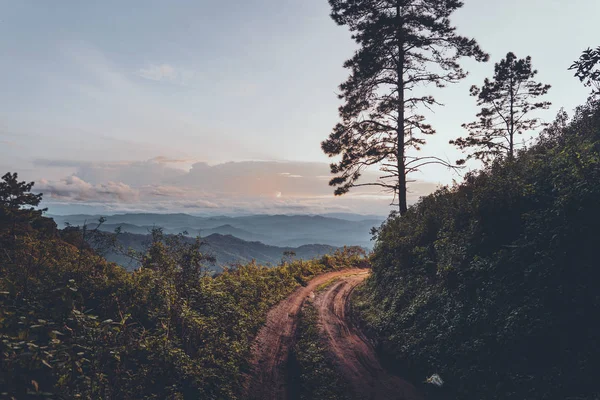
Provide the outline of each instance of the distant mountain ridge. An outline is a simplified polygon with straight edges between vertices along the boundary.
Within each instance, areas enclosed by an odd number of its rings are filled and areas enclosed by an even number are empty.
[[[219,271],[224,267],[239,264],[246,264],[254,260],[260,265],[277,265],[281,262],[285,252],[289,251],[295,254],[294,258],[308,260],[332,253],[336,250],[336,247],[318,244],[309,244],[296,247],[280,247],[267,245],[257,241],[251,242],[229,235],[223,235],[214,233],[209,236],[202,238],[203,245],[201,251],[208,255],[215,257],[216,261],[212,269]],[[123,233],[118,236],[119,244],[126,249],[130,248],[138,252],[143,252],[146,248],[150,241],[150,236],[146,234]],[[106,255],[106,259],[117,263],[130,270],[138,268],[138,263],[125,255],[112,252]],[[191,242],[194,238],[186,238]]]
[[[179,213],[171,214],[128,213],[106,216],[106,221],[99,229],[113,232],[118,226],[123,233],[148,234],[153,227],[161,227],[167,234],[176,234],[184,232],[193,237],[206,237],[213,234],[230,235],[243,240],[253,242],[258,241],[267,245],[282,247],[295,247],[317,243],[337,247],[348,245],[356,245],[367,248],[372,248],[370,230],[374,227],[378,227],[385,218],[374,216],[364,216],[353,214],[339,213],[324,215],[253,215],[236,217],[226,216],[196,216]],[[52,216],[59,226],[63,227],[67,224],[78,226],[85,224],[95,227],[100,215],[75,214],[77,215]]]

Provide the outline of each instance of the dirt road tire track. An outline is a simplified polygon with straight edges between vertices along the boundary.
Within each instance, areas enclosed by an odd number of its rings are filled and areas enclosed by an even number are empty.
[[[319,321],[337,367],[347,383],[352,386],[353,391],[358,399],[365,400],[423,400],[422,396],[413,385],[398,377],[390,374],[382,367],[377,358],[374,350],[357,328],[352,325],[348,316],[349,300],[353,290],[358,285],[366,278],[368,274],[364,274],[342,277],[325,291],[319,294],[315,300],[315,305],[319,312]]]
[[[307,286],[299,288],[276,306],[268,313],[266,324],[259,332],[253,344],[251,364],[251,373],[245,384],[246,398],[250,400],[287,400],[287,388],[286,383],[287,373],[286,369],[291,348],[293,344],[298,321],[298,314],[303,304],[319,286],[333,279],[365,272],[360,269],[348,269],[324,274],[312,279]]]
[[[307,299],[313,297],[314,304],[319,313],[319,321],[324,337],[328,342],[334,362],[344,380],[350,385],[358,400],[423,400],[423,398],[411,384],[400,378],[386,372],[378,361],[374,350],[357,328],[352,325],[347,316],[350,296],[355,287],[361,283],[368,275],[368,271],[361,269],[349,269],[320,275],[309,282],[307,286],[301,287],[269,311],[265,325],[259,332],[253,344],[251,364],[251,372],[244,383],[245,400],[285,400],[289,398],[287,382],[288,378],[288,362],[291,349],[294,344],[298,321],[298,314]],[[320,286],[334,280],[332,284],[315,297],[314,291]]]

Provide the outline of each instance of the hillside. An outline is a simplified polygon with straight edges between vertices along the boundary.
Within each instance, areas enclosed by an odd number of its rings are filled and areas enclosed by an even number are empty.
[[[301,260],[308,260],[332,253],[337,249],[331,246],[314,244],[297,247],[281,247],[271,246],[258,242],[249,242],[230,235],[214,234],[202,238],[201,253],[214,257],[216,262],[211,263],[211,269],[220,270],[225,266],[229,266],[248,263],[254,260],[261,265],[277,265],[281,263],[285,252],[291,252],[295,254],[294,258]],[[122,233],[116,238],[124,250],[131,248],[137,252],[145,252],[151,241],[151,235],[145,234]],[[107,260],[115,262],[130,270],[135,269],[140,263],[133,260],[122,252],[111,251],[106,256]],[[181,239],[188,243],[193,243],[196,238],[185,237]]]
[[[283,247],[295,247],[317,243],[337,247],[356,245],[371,249],[373,245],[370,232],[371,228],[380,225],[385,218],[350,214],[333,214],[338,217],[312,215],[256,215],[236,217],[220,216],[203,217],[184,214],[167,214],[130,213],[105,216],[107,221],[99,228],[110,233],[119,226],[124,233],[148,234],[153,227],[162,227],[167,234],[178,234],[186,231],[190,237],[205,237],[213,234],[230,235],[246,241],[259,241],[267,245]],[[67,225],[80,226],[88,224],[92,229],[101,215],[81,215],[51,216],[61,229]]]
[[[86,1],[0,0],[1,87],[0,92],[0,400],[600,400],[600,0],[490,0]]]
[[[515,161],[500,161],[479,173],[470,174],[462,184],[440,190],[424,198],[403,217],[390,218],[379,230],[373,258],[373,274],[354,301],[354,306],[387,365],[403,375],[419,381],[438,372],[446,383],[439,391],[440,398],[465,399],[597,399],[600,395],[596,374],[600,368],[600,331],[596,317],[600,311],[598,255],[600,214],[600,106],[591,102],[578,110],[569,124],[562,115],[542,135],[537,144],[519,154]]]
[[[223,235],[230,235],[245,241],[268,241],[268,236],[253,233],[243,229],[237,228],[229,224],[224,224],[211,229],[203,230],[199,230],[198,232],[201,236],[206,237],[210,236],[214,234]]]
[[[178,235],[165,235],[156,229],[148,239],[148,246],[139,259],[142,267],[133,273],[105,260],[92,248],[92,244],[111,244],[110,240],[86,241],[82,230],[73,227],[59,231],[55,222],[36,209],[43,196],[31,193],[33,184],[17,181],[17,174],[5,174],[0,184],[0,274],[0,398],[165,399],[239,399],[251,352],[252,340],[265,320],[269,309],[316,275],[365,264],[364,252],[357,248],[339,250],[311,261],[288,261],[276,267],[267,267],[252,263],[217,274],[210,273],[210,265],[200,242]],[[212,243],[233,248],[247,246],[247,242],[229,236],[211,235]],[[259,245],[263,255],[275,257],[267,245]],[[308,247],[298,252],[324,251],[325,247]],[[249,257],[257,255],[251,246],[245,254]],[[111,235],[98,235],[95,239],[111,239]]]

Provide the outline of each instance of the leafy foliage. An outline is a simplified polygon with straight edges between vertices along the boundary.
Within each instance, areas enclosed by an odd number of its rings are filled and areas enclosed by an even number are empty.
[[[469,136],[465,138],[459,138],[449,142],[464,150],[472,146],[477,149],[467,157],[481,160],[487,163],[500,156],[505,156],[512,160],[515,150],[515,135],[538,129],[541,125],[540,119],[528,116],[532,111],[544,109],[548,109],[551,103],[546,101],[533,101],[539,97],[545,95],[550,90],[550,85],[545,85],[534,80],[538,72],[532,68],[531,57],[519,59],[510,51],[505,58],[495,65],[495,72],[493,80],[486,78],[482,87],[471,86],[471,96],[477,97],[477,105],[482,107],[477,116],[480,120],[462,126],[469,130]],[[458,164],[462,164],[466,160],[459,160]]]
[[[180,236],[167,236],[155,229],[149,251],[142,256],[142,266],[132,274],[100,257],[79,235],[83,232],[72,229],[58,233],[52,220],[41,216],[41,212],[24,214],[16,229],[17,235],[10,239],[11,224],[0,223],[0,237],[8,237],[0,252],[0,397],[17,398],[154,399],[235,399],[239,394],[243,376],[248,368],[251,341],[263,322],[270,307],[313,276],[325,271],[343,268],[365,262],[358,249],[347,248],[313,261],[290,261],[272,269],[251,263],[214,276],[209,275],[205,267],[207,257],[200,252],[200,242],[189,243]],[[16,204],[7,211],[15,214],[21,205]],[[22,187],[22,194],[27,194],[32,186]]]
[[[27,212],[32,214],[35,210],[34,207],[38,206],[42,198],[41,194],[30,193],[35,183],[20,182],[18,180],[18,174],[9,172],[2,176],[2,182],[0,182],[0,204],[3,215],[9,215]],[[38,211],[36,215],[40,216],[42,212]]]
[[[31,229],[30,223],[39,221],[43,210],[36,209],[42,198],[42,194],[34,194],[30,192],[34,185],[33,181],[29,183],[18,180],[18,174],[9,172],[2,176],[2,181],[0,181],[0,223],[11,228],[3,232],[2,240],[6,240],[9,234],[13,239],[19,233],[19,229]]]
[[[435,372],[443,376],[445,397],[461,399],[547,399],[564,398],[595,399],[600,396],[596,374],[600,367],[600,330],[595,316],[600,312],[600,299],[596,285],[599,279],[597,247],[600,222],[600,111],[597,104],[590,103],[580,109],[569,124],[563,112],[544,132],[536,145],[518,155],[514,162],[495,162],[482,172],[469,175],[461,185],[442,189],[424,198],[402,218],[391,218],[379,230],[373,261],[373,274],[356,299],[356,307],[388,364],[418,382]]]
[[[571,70],[575,70],[575,75],[585,86],[594,87],[594,94],[600,94],[600,45],[598,48],[594,49],[589,48],[583,52],[579,59],[572,64],[570,68]]]
[[[406,210],[406,189],[407,175],[425,165],[436,163],[450,166],[445,160],[435,157],[417,157],[407,154],[407,150],[419,150],[425,142],[424,137],[436,133],[418,110],[439,104],[432,95],[421,94],[420,86],[444,87],[467,76],[457,61],[462,57],[473,57],[479,61],[487,61],[488,57],[479,47],[475,40],[458,35],[450,21],[450,16],[463,5],[458,0],[369,0],[365,1],[329,0],[332,10],[331,16],[336,23],[347,26],[352,33],[352,37],[360,47],[344,65],[351,72],[348,80],[340,85],[340,98],[346,101],[339,109],[341,121],[334,128],[328,139],[322,143],[322,150],[331,157],[341,155],[341,161],[331,164],[331,173],[338,175],[329,181],[331,186],[336,186],[335,195],[341,195],[358,186],[378,186],[398,196],[399,211],[402,215]],[[363,170],[373,165],[381,167],[382,176],[377,182],[357,183]]]

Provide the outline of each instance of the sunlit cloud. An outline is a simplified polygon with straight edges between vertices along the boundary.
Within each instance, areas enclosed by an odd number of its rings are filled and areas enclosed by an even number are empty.
[[[114,182],[110,181],[102,184],[93,185],[73,175],[65,178],[59,181],[52,181],[42,180],[36,184],[36,190],[39,190],[54,200],[58,200],[80,202],[105,200],[112,201],[117,200],[124,203],[129,203],[139,201],[139,191],[121,182]]]
[[[145,79],[160,82],[166,82],[184,85],[188,84],[195,78],[195,72],[186,69],[178,68],[169,64],[152,64],[137,71],[137,75]]]
[[[343,197],[334,197],[332,188],[323,180],[329,167],[324,163],[286,162],[262,161],[234,162],[212,165],[202,162],[193,164],[188,171],[174,168],[169,165],[185,160],[171,160],[164,157],[156,157],[150,160],[112,163],[97,163],[68,161],[38,160],[38,165],[48,168],[68,166],[75,167],[73,175],[57,181],[42,180],[38,188],[48,195],[47,200],[64,204],[102,204],[101,209],[122,211],[133,210],[155,212],[200,212],[229,214],[234,213],[316,213],[340,211],[348,212],[388,214],[391,197],[371,187],[356,188]],[[438,185],[426,182],[413,182],[410,187],[409,200],[413,202],[436,189]],[[365,179],[376,179],[378,172],[365,171]]]
[[[142,77],[147,79],[159,81],[164,80],[173,80],[176,78],[177,74],[174,67],[168,64],[163,64],[161,65],[151,65],[147,68],[143,68],[138,71],[138,75]]]

